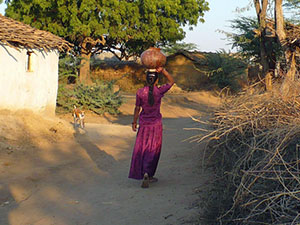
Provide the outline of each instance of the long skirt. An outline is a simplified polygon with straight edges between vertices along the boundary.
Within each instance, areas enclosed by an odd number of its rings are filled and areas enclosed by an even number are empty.
[[[129,178],[138,179],[143,179],[144,174],[147,173],[150,177],[154,176],[158,163],[161,151],[162,143],[162,124],[161,122],[154,125],[147,125],[143,126],[143,125],[139,127],[134,148],[132,156],[131,165],[129,174]]]

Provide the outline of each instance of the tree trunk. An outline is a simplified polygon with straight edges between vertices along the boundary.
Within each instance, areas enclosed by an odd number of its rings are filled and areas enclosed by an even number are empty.
[[[294,81],[295,77],[296,70],[295,59],[295,54],[288,46],[286,42],[286,35],[284,25],[284,21],[282,5],[282,0],[275,0],[275,20],[276,34],[278,41],[280,44],[284,52],[286,62],[287,70],[286,78],[292,80],[290,81]]]
[[[282,5],[282,0],[275,0],[275,23],[276,33],[277,39],[281,46],[284,52],[287,70],[287,73],[281,86],[281,91],[283,95],[288,95],[291,83],[292,82],[294,82],[295,78],[296,71],[295,52],[292,51],[288,46],[286,42],[286,35],[284,25],[284,21]]]
[[[266,15],[268,3],[268,0],[258,0],[254,0],[254,5],[255,7],[258,20],[259,27],[260,33],[260,63],[261,67],[260,71],[261,75],[267,79],[268,79],[268,82],[266,82],[266,90],[272,90],[272,74],[268,72],[270,69],[268,56],[266,48]],[[268,76],[268,77],[265,76],[269,75]]]
[[[283,13],[282,4],[282,0],[275,0],[275,23],[276,35],[278,39],[278,40],[282,46],[286,38],[286,36],[284,28],[284,22]]]
[[[80,83],[90,84],[92,83],[90,75],[90,61],[91,53],[87,53],[83,52],[81,54],[80,68],[79,71],[79,79]]]
[[[92,53],[93,48],[98,44],[100,44],[105,45],[106,41],[105,42],[104,36],[101,36],[101,40],[99,39],[95,40],[90,37],[85,37],[82,42],[80,48],[81,46],[81,60],[80,64],[79,81],[82,83],[89,84],[93,83],[92,82],[90,74],[90,60]]]
[[[292,81],[295,81],[296,68],[295,53],[295,52],[288,51],[287,53],[289,56],[289,67],[288,71],[286,75],[286,77]]]

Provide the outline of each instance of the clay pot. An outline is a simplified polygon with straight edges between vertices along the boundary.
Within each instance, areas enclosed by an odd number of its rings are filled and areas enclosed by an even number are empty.
[[[145,51],[141,54],[141,63],[149,69],[155,69],[159,67],[163,67],[166,63],[166,57],[160,50],[160,48],[151,47]]]

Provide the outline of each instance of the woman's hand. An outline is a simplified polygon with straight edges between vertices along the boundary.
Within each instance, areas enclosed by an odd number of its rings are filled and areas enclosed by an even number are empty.
[[[167,79],[169,84],[172,85],[174,84],[174,80],[172,76],[170,74],[166,69],[162,67],[159,67],[155,70],[159,73],[162,73]]]
[[[163,67],[159,67],[157,68],[156,69],[157,73],[163,73],[161,72],[165,69]]]
[[[135,133],[137,129],[137,123],[133,122],[132,125],[132,129]]]

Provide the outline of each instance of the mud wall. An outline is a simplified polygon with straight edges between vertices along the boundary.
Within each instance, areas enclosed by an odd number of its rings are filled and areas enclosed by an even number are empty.
[[[173,57],[168,57],[166,68],[172,74],[177,85],[184,90],[198,90],[205,89],[208,83],[208,77],[206,74],[206,69],[204,65],[200,68],[196,68],[196,67],[193,61],[189,59],[182,55],[177,55]]]
[[[135,62],[107,62],[92,66],[92,73],[91,75],[92,79],[97,79],[109,81],[113,80],[117,80],[115,84],[119,86],[121,90],[122,90],[130,92],[134,92],[139,88],[144,86],[145,80],[145,68],[141,65]]]
[[[116,83],[122,90],[132,92],[136,91],[137,88],[142,87],[145,83],[145,68],[140,64],[132,61],[130,62],[107,62],[92,66],[92,79],[111,80],[116,80]],[[172,74],[176,83],[178,87],[184,90],[200,90],[207,89],[208,82],[207,71],[205,66],[201,66],[201,69],[195,67],[195,65],[193,61],[187,58],[182,55],[175,55],[177,56],[167,58],[167,62],[166,67],[168,71]]]

